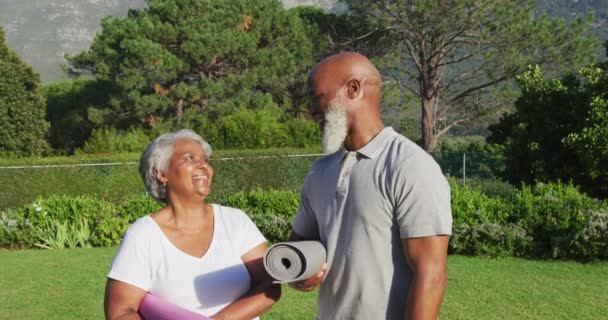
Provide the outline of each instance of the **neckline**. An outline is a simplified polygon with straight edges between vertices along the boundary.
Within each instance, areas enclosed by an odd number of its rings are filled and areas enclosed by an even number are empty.
[[[166,242],[168,245],[170,247],[181,255],[197,261],[201,262],[205,261],[207,257],[211,254],[215,246],[217,230],[218,230],[218,217],[222,215],[216,214],[217,210],[221,209],[215,204],[211,204],[213,210],[212,211],[214,221],[213,226],[213,234],[208,248],[206,252],[200,257],[195,256],[187,253],[177,247],[166,235],[158,223],[149,215],[146,216],[152,223],[160,234],[162,241]]]

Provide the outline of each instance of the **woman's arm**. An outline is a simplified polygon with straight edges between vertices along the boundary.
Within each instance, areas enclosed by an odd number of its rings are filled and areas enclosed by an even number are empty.
[[[251,289],[243,296],[212,316],[213,319],[220,320],[228,319],[233,320],[240,320],[238,319],[248,320],[253,319],[271,308],[271,306],[279,300],[281,293],[281,288],[279,284],[272,283],[273,279],[269,276],[264,267],[263,262],[263,257],[267,248],[267,243],[262,243],[243,255],[242,259],[249,272],[251,279]]]
[[[141,289],[123,282],[111,279],[108,279],[106,286],[104,306],[105,315],[107,320],[141,320],[138,310],[140,304],[146,292]]]

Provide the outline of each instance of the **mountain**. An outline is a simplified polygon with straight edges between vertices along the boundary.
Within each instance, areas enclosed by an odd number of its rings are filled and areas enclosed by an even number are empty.
[[[90,46],[94,36],[100,29],[100,20],[107,15],[122,16],[127,14],[129,8],[143,8],[146,4],[146,0],[0,0],[0,25],[6,29],[8,43],[24,60],[40,73],[43,82],[52,82],[66,77],[61,70],[60,65],[65,62],[63,57],[65,53],[73,54],[86,49]],[[550,15],[563,17],[569,19],[585,15],[591,11],[595,12],[595,20],[592,26],[592,32],[602,40],[608,39],[608,0],[538,0],[537,13],[546,12]],[[299,5],[314,5],[330,11],[341,11],[345,8],[337,0],[282,0],[284,6],[288,8]]]
[[[95,35],[100,29],[100,23],[102,18],[109,15],[116,16],[125,16],[130,8],[143,8],[146,4],[146,0],[0,0],[0,24],[6,31],[8,45],[16,51],[25,62],[33,66],[36,71],[40,74],[43,82],[52,82],[66,77],[59,66],[66,61],[63,59],[65,53],[73,54],[86,49],[90,46]],[[305,4],[314,5],[329,10],[336,10],[335,0],[282,0],[286,8]]]

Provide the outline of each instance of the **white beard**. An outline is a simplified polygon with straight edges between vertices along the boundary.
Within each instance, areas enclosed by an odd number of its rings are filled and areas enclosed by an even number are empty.
[[[347,135],[347,126],[346,113],[343,107],[339,104],[331,104],[325,114],[325,122],[323,130],[322,142],[324,153],[329,154],[336,152],[341,148]]]

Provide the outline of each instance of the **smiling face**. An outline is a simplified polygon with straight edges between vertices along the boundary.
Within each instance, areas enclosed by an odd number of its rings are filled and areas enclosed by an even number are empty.
[[[213,170],[209,163],[208,157],[199,143],[191,139],[178,139],[173,146],[173,152],[166,172],[159,174],[159,180],[166,182],[167,194],[170,199],[172,194],[181,197],[195,196],[205,198],[208,196],[211,190],[211,183],[213,175]]]

